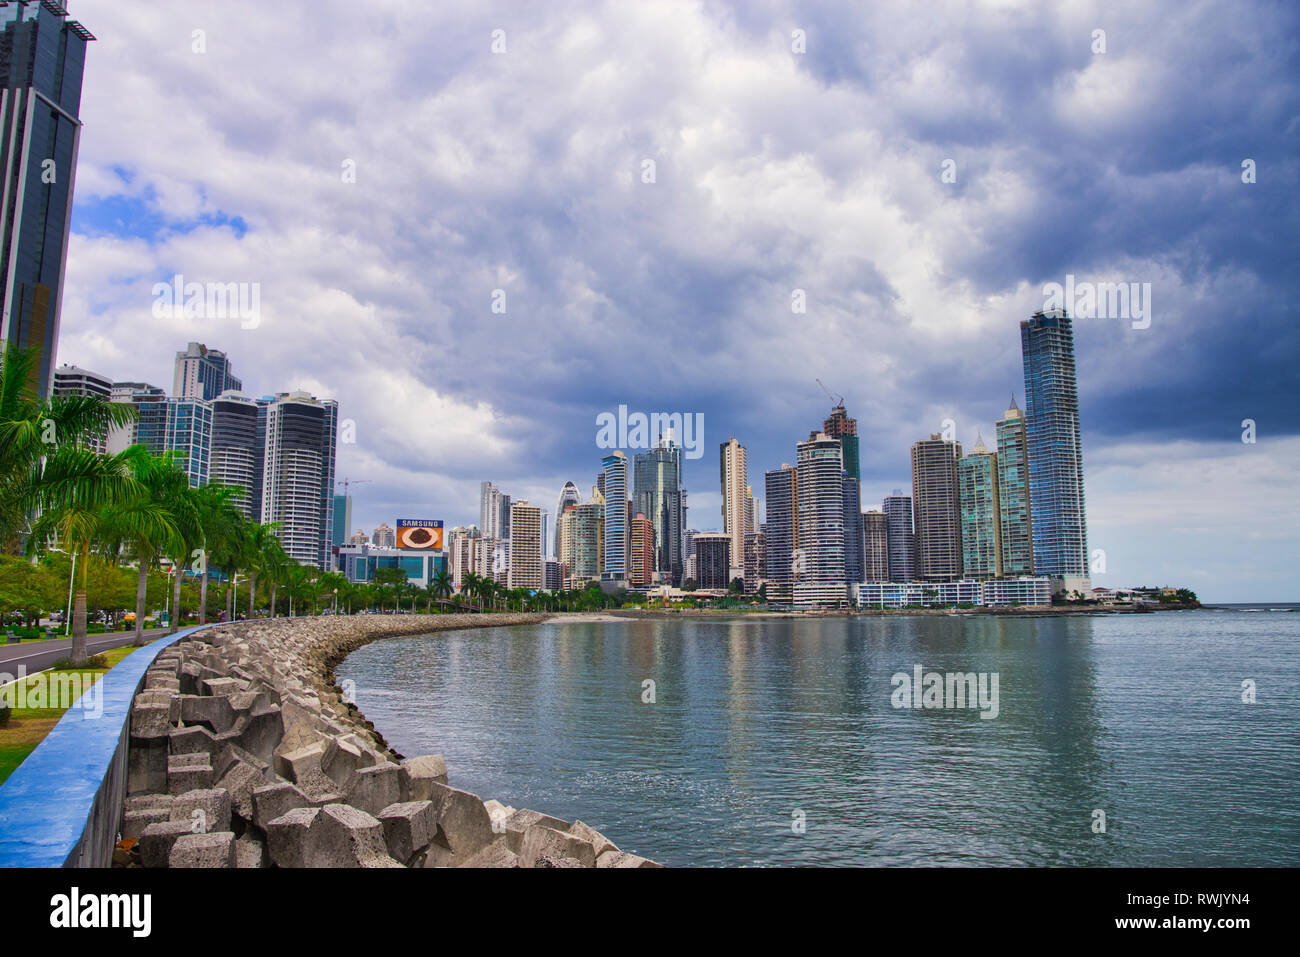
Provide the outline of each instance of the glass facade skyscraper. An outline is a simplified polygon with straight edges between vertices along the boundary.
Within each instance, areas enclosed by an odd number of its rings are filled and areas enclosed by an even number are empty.
[[[792,600],[795,577],[794,551],[798,543],[797,504],[798,474],[796,469],[785,463],[780,469],[765,472],[766,521],[765,532],[767,591],[769,601],[788,602]]]
[[[805,571],[795,579],[807,583],[832,583],[841,587],[846,584],[845,561],[844,504],[842,448],[839,440],[821,433],[813,433],[808,440],[797,444],[797,509],[799,537],[797,548]]]
[[[1000,577],[1002,559],[999,514],[999,496],[997,456],[986,449],[981,437],[971,453],[961,458],[958,463],[959,496],[961,513],[962,572],[964,578],[981,580]]]
[[[620,450],[616,450],[611,454],[603,458],[601,474],[604,478],[605,517],[604,526],[604,562],[601,577],[602,583],[608,583],[613,586],[626,585],[628,577],[627,556],[628,530],[628,462],[625,454]]]
[[[1006,578],[1034,574],[1032,534],[1027,462],[1027,441],[1025,419],[1013,397],[1009,408],[997,425],[1000,527],[1002,543],[1003,574]]]
[[[226,391],[242,391],[242,381],[232,374],[230,360],[223,351],[210,349],[198,342],[188,342],[186,351],[175,353],[173,395],[177,397],[213,400]]]
[[[253,400],[236,392],[230,392],[220,396],[212,402],[213,416],[211,458],[211,481],[237,489],[233,501],[247,518],[256,520],[260,513],[260,491],[257,485],[260,459],[264,451],[257,444],[258,405]],[[335,539],[336,543],[346,542],[346,524],[342,536]]]
[[[259,431],[264,437],[260,523],[280,522],[276,533],[288,554],[299,561],[324,569],[332,566],[334,486],[337,433],[337,404],[332,400],[319,400],[305,392],[295,391],[259,400]]]
[[[915,444],[912,449],[913,500],[916,579],[923,581],[956,581],[962,576],[962,554],[957,462],[963,456],[960,443],[943,439],[937,433]]]
[[[915,580],[915,555],[912,498],[895,489],[894,494],[885,497],[882,503],[882,511],[887,518],[888,536],[888,578],[889,582],[904,583]]]
[[[94,37],[55,2],[11,2],[0,3],[0,165],[3,169],[4,191],[0,203],[0,343],[36,353],[31,386],[40,397],[51,394],[80,131],[79,111],[86,46]]]
[[[1033,538],[1034,573],[1067,580],[1066,589],[1085,588],[1088,576],[1086,514],[1072,321],[1063,309],[1037,313],[1020,323],[1025,387],[1028,472]]]
[[[670,435],[661,437],[656,448],[634,455],[634,511],[645,515],[653,530],[653,556],[651,570],[657,580],[680,586],[683,579],[684,563],[683,535],[685,516],[682,491],[682,448]]]

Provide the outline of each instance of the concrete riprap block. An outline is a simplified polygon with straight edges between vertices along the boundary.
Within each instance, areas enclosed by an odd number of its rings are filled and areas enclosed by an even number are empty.
[[[170,703],[158,700],[156,693],[137,694],[131,710],[130,737],[140,741],[156,739],[166,739],[172,728]]]
[[[140,839],[146,827],[152,824],[161,823],[170,821],[170,809],[166,807],[152,807],[136,810],[129,810],[124,812],[121,825],[121,835],[123,839],[132,838]]]
[[[168,747],[171,754],[183,754],[201,752],[210,755],[217,754],[219,750],[214,735],[208,728],[199,726],[172,729],[168,737]]]
[[[322,758],[325,754],[327,746],[324,741],[317,741],[309,746],[293,751],[274,754],[274,769],[276,774],[289,781],[296,783],[300,782],[312,771],[319,772]]]
[[[477,795],[442,784],[430,782],[430,798],[437,808],[438,830],[435,842],[450,851],[458,862],[466,860],[499,836],[493,829],[493,822],[483,802]]]
[[[159,793],[167,791],[167,769],[168,749],[167,740],[163,738],[157,738],[142,741],[132,740],[128,749],[127,762],[128,769],[127,792],[132,795],[147,793]]]
[[[382,823],[368,813],[346,804],[331,804],[321,809],[308,834],[309,848],[307,857],[310,867],[378,868],[403,866],[388,853]]]
[[[408,758],[401,762],[404,785],[404,799],[410,801],[431,800],[431,784],[447,785],[447,771],[445,761],[441,755],[428,755]]]
[[[431,843],[437,830],[437,820],[432,802],[426,800],[389,805],[377,816],[382,825],[389,854],[397,860],[406,863]]]
[[[167,768],[167,789],[169,794],[178,795],[191,791],[211,788],[214,782],[214,774],[209,754],[201,752],[168,755]]]
[[[518,854],[520,866],[528,868],[535,867],[543,857],[554,862],[566,859],[577,860],[583,867],[595,867],[596,856],[593,846],[588,841],[569,833],[559,831],[543,825],[533,825],[528,828],[524,835],[521,848]]]
[[[223,677],[209,677],[198,681],[201,689],[201,694],[213,696],[224,696],[246,690],[246,683],[236,678],[221,676]],[[219,660],[219,670],[228,667],[226,663]]]
[[[608,851],[618,851],[617,846],[602,834],[581,821],[576,821],[569,829],[569,833],[591,844],[597,858]]]
[[[287,782],[278,782],[253,789],[251,794],[254,824],[265,831],[270,822],[296,809],[313,807],[313,802],[299,788]]]
[[[664,866],[651,860],[627,852],[617,851],[608,851],[598,857],[596,864],[596,868],[660,868]]]
[[[259,869],[267,866],[266,848],[263,841],[246,833],[235,842],[235,867],[242,869]]]
[[[504,830],[511,850],[518,854],[521,849],[524,835],[528,828],[537,825],[546,826],[558,831],[568,831],[569,823],[556,818],[530,809],[520,809],[507,816],[503,822],[498,822],[497,829]]]
[[[219,733],[228,730],[235,720],[235,714],[228,697],[216,696],[180,695],[180,719],[187,725],[205,725],[215,733]]]
[[[300,807],[291,810],[266,824],[264,829],[267,836],[267,850],[269,858],[278,868],[299,868],[309,866],[307,862],[308,840],[311,827],[321,810],[317,808]]]
[[[254,791],[267,783],[264,775],[256,766],[240,761],[235,761],[216,783],[230,794],[232,812],[245,822],[252,822],[254,818],[254,810],[252,796]]]
[[[222,788],[195,789],[174,797],[170,812],[172,822],[181,821],[189,823],[198,831],[209,833],[227,831],[231,829],[231,801],[229,792]]]
[[[505,839],[498,839],[456,866],[467,868],[516,868],[520,866],[518,855],[510,849]]]
[[[148,825],[141,834],[139,845],[142,866],[152,868],[167,867],[172,846],[181,837],[192,833],[189,821],[172,820]]]
[[[234,833],[229,832],[216,832],[184,835],[178,838],[173,845],[169,854],[168,866],[174,868],[233,868],[236,862]]]
[[[402,779],[401,770],[397,764],[387,763],[359,769],[353,776],[352,784],[347,793],[347,803],[371,815],[378,815],[384,808],[402,801]]]

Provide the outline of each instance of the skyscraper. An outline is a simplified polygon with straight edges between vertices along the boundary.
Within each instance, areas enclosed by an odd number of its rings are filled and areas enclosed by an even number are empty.
[[[334,480],[337,432],[337,404],[332,400],[319,400],[305,392],[296,391],[258,400],[264,444],[260,523],[280,522],[277,534],[287,554],[301,562],[328,570],[332,557]]]
[[[724,532],[702,532],[694,536],[696,575],[698,587],[702,589],[725,590],[730,587],[730,570],[735,565],[730,553],[731,536]]]
[[[861,479],[860,468],[860,450],[857,423],[856,419],[848,417],[842,401],[832,409],[830,416],[824,422],[822,432],[841,441],[845,473],[859,483]]]
[[[163,398],[144,394],[138,404],[139,419],[134,425],[134,434],[126,444],[143,444],[153,455],[169,451],[176,453],[178,467],[187,474],[191,487],[207,485],[211,477],[210,469],[213,417],[212,404],[200,399]],[[121,441],[121,433],[110,433],[110,451],[121,451],[112,447]]]
[[[766,537],[762,531],[746,534],[744,561],[744,581],[745,593],[749,595],[756,594],[766,582]]]
[[[162,388],[143,382],[115,382],[112,387],[110,402],[134,405],[138,414],[136,419],[119,426],[110,427],[106,441],[107,452],[117,454],[134,444],[143,444],[155,453],[165,448],[165,415],[147,416],[141,411],[146,404],[165,403],[166,395]]]
[[[788,464],[783,464],[780,469],[765,472],[766,527],[766,570],[768,600],[775,602],[790,602],[793,597],[793,584],[796,579],[794,555],[798,542],[797,489],[797,470]]]
[[[1033,530],[1031,518],[1027,462],[1027,440],[1025,420],[1013,397],[1004,418],[997,423],[1000,524],[1004,577],[1034,575],[1033,548]]]
[[[348,541],[348,530],[351,526],[352,518],[352,499],[350,495],[343,495],[335,494],[334,499],[333,531],[332,540],[335,547],[344,544]]]
[[[242,382],[232,374],[230,361],[224,352],[209,348],[199,342],[189,342],[185,351],[175,353],[173,396],[183,398],[215,399],[226,391],[242,392]]]
[[[106,377],[71,365],[62,365],[55,370],[52,393],[55,396],[93,396],[109,402],[112,395],[112,381]],[[90,438],[87,445],[102,455],[107,450],[107,429],[104,433]]]
[[[1089,590],[1086,514],[1072,321],[1063,309],[1037,313],[1020,324],[1025,385],[1027,449],[1035,573],[1062,579],[1065,590]]]
[[[87,42],[96,39],[55,2],[22,2],[0,3],[0,159],[4,166],[4,190],[0,205],[0,346],[33,350],[36,356],[29,385],[39,397],[51,395],[58,336],[80,131],[79,110]]]
[[[888,555],[889,565],[888,580],[897,583],[914,582],[916,575],[913,513],[911,496],[903,494],[901,490],[896,489],[893,494],[884,498],[881,508],[888,522]]]
[[[864,542],[864,582],[885,582],[890,580],[889,549],[889,518],[883,512],[869,511],[862,514]]]
[[[511,533],[511,546],[509,554],[509,573],[507,581],[508,587],[541,590],[544,586],[544,570],[541,549],[542,536],[540,507],[530,506],[526,499],[512,502],[510,519]]]
[[[634,587],[643,588],[649,585],[654,571],[654,535],[652,523],[643,512],[636,512],[631,521],[629,540],[629,583]]]
[[[479,528],[483,538],[494,539],[501,537],[501,510],[500,491],[493,483],[485,481],[480,484],[480,517]]]
[[[246,517],[255,521],[260,518],[260,491],[258,477],[264,448],[257,444],[258,407],[256,402],[238,392],[223,392],[212,403],[211,481],[235,488],[234,503]],[[350,509],[341,526],[335,524],[334,544],[346,542],[346,533],[351,524]]]
[[[569,505],[579,505],[582,499],[576,484],[571,481],[567,481],[563,487],[558,500],[555,514],[556,518],[554,537],[554,555],[562,561],[564,557],[561,547],[561,533],[560,520]]]
[[[915,545],[916,579],[923,581],[951,581],[961,579],[962,563],[957,461],[962,455],[960,443],[942,439],[936,434],[912,446],[913,499]]]
[[[848,583],[857,583],[865,581],[865,566],[862,511],[861,513],[859,483],[845,471],[842,484],[844,516],[843,520],[844,534],[845,577]]]
[[[845,563],[844,503],[842,447],[839,440],[818,432],[797,445],[797,511],[798,533],[796,580],[793,591],[796,604],[840,604],[848,599]]]
[[[722,531],[731,538],[730,556],[732,561],[738,563],[743,561],[744,536],[748,530],[746,514],[747,462],[747,451],[733,436],[720,445],[720,476],[722,499]],[[744,574],[737,565],[736,575]]]
[[[986,448],[980,435],[973,451],[960,459],[958,465],[959,499],[961,515],[962,572],[963,578],[980,580],[1002,577],[1002,558],[997,455]]]
[[[683,575],[683,533],[685,518],[682,483],[682,450],[670,431],[661,437],[655,448],[634,456],[634,508],[645,515],[651,524],[653,536],[653,571],[657,580],[679,585]]]
[[[567,506],[560,519],[560,545],[559,560],[565,568],[570,587],[579,587],[586,582],[600,582],[603,560],[604,536],[604,502],[594,501]]]
[[[601,576],[602,583],[614,587],[625,587],[628,579],[627,554],[628,530],[628,461],[622,450],[616,450],[602,459],[602,475],[604,479],[604,563]]]

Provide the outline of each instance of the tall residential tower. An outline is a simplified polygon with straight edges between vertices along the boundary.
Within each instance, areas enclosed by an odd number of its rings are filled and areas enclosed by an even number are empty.
[[[58,3],[12,0],[0,4],[0,163],[3,167],[4,192],[0,199],[0,349],[12,346],[35,353],[30,385],[34,393],[44,398],[52,391],[81,123],[79,111],[87,43],[95,39],[80,23],[67,19],[67,12]]]
[[[1086,514],[1072,321],[1063,309],[1037,313],[1020,324],[1025,385],[1027,448],[1035,573],[1061,579],[1065,591],[1090,589],[1088,561]]]

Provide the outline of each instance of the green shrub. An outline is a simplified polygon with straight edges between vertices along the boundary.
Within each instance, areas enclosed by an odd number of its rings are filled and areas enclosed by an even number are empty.
[[[4,728],[8,726],[11,710],[8,704],[0,703],[0,728]]]
[[[98,669],[105,669],[109,667],[106,656],[102,653],[93,655],[83,662],[74,662],[72,658],[67,656],[57,659],[51,666],[51,670]]]

